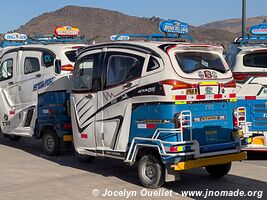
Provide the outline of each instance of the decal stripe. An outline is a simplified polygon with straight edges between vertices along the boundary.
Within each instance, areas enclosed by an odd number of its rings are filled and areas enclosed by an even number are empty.
[[[187,96],[185,95],[176,95],[175,98],[175,100],[186,100],[187,98]]]
[[[87,110],[86,109],[84,113],[83,111],[83,114],[78,118],[81,119],[93,106],[92,104]]]
[[[137,124],[137,128],[140,129],[156,129],[156,124]]]
[[[245,100],[256,100],[256,96],[245,96]]]
[[[217,99],[221,99],[222,98],[222,94],[214,94],[214,98]]]
[[[88,135],[86,134],[81,134],[81,138],[87,139],[88,137]]]

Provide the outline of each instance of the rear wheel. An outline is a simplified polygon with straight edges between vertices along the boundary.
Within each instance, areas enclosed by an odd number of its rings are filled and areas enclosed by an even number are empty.
[[[164,167],[160,160],[155,156],[151,154],[143,155],[139,162],[138,167],[138,175],[139,179],[143,186],[144,186],[148,188],[157,188],[161,187],[164,183],[165,179],[164,172]]]
[[[46,155],[53,156],[58,155],[60,150],[60,140],[57,135],[56,132],[50,129],[48,129],[44,131],[42,138],[42,147],[43,151]]]
[[[231,167],[231,163],[227,163],[227,164],[216,165],[206,166],[206,170],[211,176],[216,177],[222,177],[226,175],[230,171]]]

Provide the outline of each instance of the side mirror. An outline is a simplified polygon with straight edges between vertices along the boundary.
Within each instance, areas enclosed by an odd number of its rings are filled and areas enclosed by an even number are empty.
[[[60,74],[61,72],[61,60],[60,59],[56,59],[55,62],[55,73]]]

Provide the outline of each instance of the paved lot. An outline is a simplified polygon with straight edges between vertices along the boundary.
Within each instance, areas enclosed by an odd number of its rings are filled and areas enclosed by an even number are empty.
[[[183,173],[181,181],[167,184],[159,190],[151,190],[156,193],[151,198],[151,191],[145,190],[139,184],[135,168],[124,165],[121,161],[110,159],[96,159],[92,164],[80,163],[76,160],[73,152],[66,152],[62,155],[58,157],[47,157],[41,154],[40,141],[28,138],[24,138],[16,143],[0,137],[0,200],[28,200],[32,199],[37,200],[58,200],[62,199],[71,200],[104,199],[125,199],[127,196],[126,190],[130,193],[130,199],[187,199],[181,195],[182,191],[191,190],[209,191],[213,190],[242,191],[246,192],[250,190],[263,191],[263,199],[267,199],[267,158],[267,154],[263,155],[255,160],[250,160],[240,163],[234,163],[230,174],[220,180],[209,177],[203,169],[198,169]],[[106,188],[111,194],[120,190],[123,197],[104,197]],[[255,198],[247,197],[235,197],[239,199],[257,199],[257,194]],[[96,197],[93,196],[92,191],[100,194]],[[200,199],[200,197],[194,197],[194,199]],[[208,199],[215,199],[214,196]],[[163,196],[155,197],[162,194]]]

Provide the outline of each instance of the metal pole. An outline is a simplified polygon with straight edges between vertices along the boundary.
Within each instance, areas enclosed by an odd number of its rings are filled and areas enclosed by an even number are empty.
[[[246,34],[246,0],[242,0],[242,36],[245,36]]]

